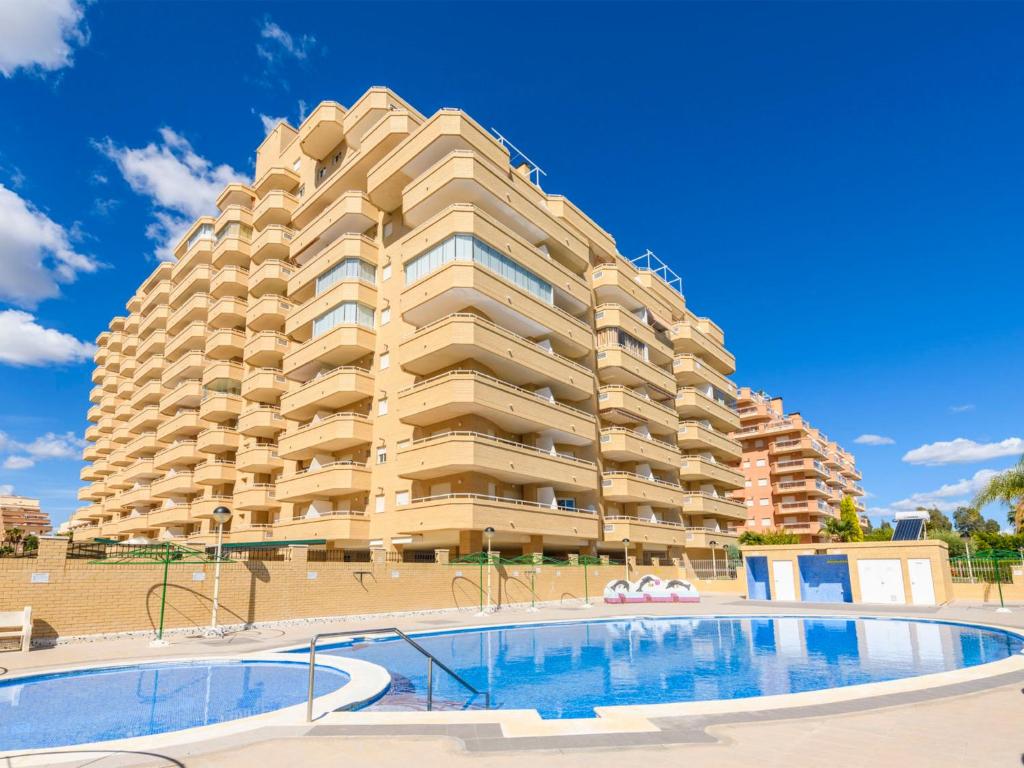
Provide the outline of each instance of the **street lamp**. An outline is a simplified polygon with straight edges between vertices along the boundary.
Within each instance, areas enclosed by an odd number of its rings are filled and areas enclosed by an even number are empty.
[[[223,526],[230,520],[232,513],[230,509],[224,506],[219,506],[212,511],[212,518],[217,524],[217,541],[212,610],[211,626],[206,634],[210,637],[223,637],[223,632],[218,626],[217,616],[218,612],[220,578],[223,538]]]
[[[496,529],[489,526],[483,530],[487,544],[487,587],[486,596],[487,594],[486,608],[482,607],[479,615],[486,615],[492,612],[491,594],[492,582],[492,539]]]
[[[628,583],[629,579],[628,547],[631,539],[628,538],[623,538],[624,552],[624,561],[625,579]]]
[[[715,551],[716,546],[717,548],[718,542],[714,540],[709,541],[709,545],[711,549],[713,566],[713,579],[717,579],[717,561]]]

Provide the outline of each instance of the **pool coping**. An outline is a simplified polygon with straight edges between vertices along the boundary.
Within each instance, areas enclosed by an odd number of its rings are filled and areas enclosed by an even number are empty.
[[[298,704],[251,716],[213,724],[121,739],[29,749],[0,750],[0,761],[18,758],[18,766],[47,765],[81,759],[81,752],[143,751],[200,742],[246,732],[266,726],[292,725],[300,721],[305,723],[306,701]],[[364,706],[382,696],[391,684],[390,673],[378,665],[360,660],[337,656],[326,656],[317,660],[316,666],[330,667],[348,675],[348,682],[336,690],[315,698],[313,711],[321,713]],[[89,670],[204,662],[258,662],[291,663],[307,666],[308,661],[287,656],[277,650],[238,654],[169,657],[148,661],[133,660],[121,662],[111,661],[98,664],[75,664],[28,672],[4,678],[5,683],[48,675]]]

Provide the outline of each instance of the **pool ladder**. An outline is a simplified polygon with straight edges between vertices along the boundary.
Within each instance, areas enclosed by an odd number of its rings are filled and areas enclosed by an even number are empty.
[[[308,723],[313,721],[313,704],[315,684],[315,662],[317,642],[321,639],[332,637],[348,637],[355,640],[367,635],[395,634],[427,658],[427,710],[431,712],[433,703],[433,669],[435,664],[447,673],[475,696],[484,696],[486,709],[490,709],[490,692],[481,692],[422,646],[399,629],[392,627],[365,630],[321,633],[314,636],[310,643],[308,695],[306,718]]]

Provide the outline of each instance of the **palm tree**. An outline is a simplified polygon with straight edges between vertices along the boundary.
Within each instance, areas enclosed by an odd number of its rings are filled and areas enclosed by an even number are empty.
[[[22,541],[23,537],[23,530],[17,527],[12,527],[6,531],[5,537],[7,542],[12,545],[16,545]]]
[[[822,528],[831,541],[836,542],[847,542],[856,540],[857,531],[855,530],[855,526],[859,527],[855,520],[832,517],[827,517]]]
[[[992,477],[984,487],[973,500],[971,505],[977,509],[993,502],[999,502],[1005,504],[1008,508],[1007,522],[1014,525],[1016,532],[1021,532],[1024,527],[1024,454],[1016,465]]]

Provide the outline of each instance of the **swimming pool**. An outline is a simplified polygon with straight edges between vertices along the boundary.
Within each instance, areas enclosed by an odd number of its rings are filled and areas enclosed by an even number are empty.
[[[214,724],[269,712],[307,701],[308,664],[298,660],[283,659],[279,661],[222,660],[218,661],[169,662],[117,667],[105,667],[0,680],[0,751],[57,747],[149,735]],[[340,670],[317,664],[316,695],[321,697],[346,685],[350,677]]]
[[[833,617],[829,618],[756,617],[679,617],[526,625],[414,635],[416,640],[481,691],[491,690],[493,707],[505,709],[535,709],[545,718],[594,717],[594,707],[743,698],[810,691],[897,679],[963,668],[1004,659],[1024,649],[1024,638],[995,629],[931,621]],[[389,639],[324,646],[317,651],[377,663],[391,672],[391,690],[370,708],[376,710],[425,709],[426,667],[423,657],[401,640]],[[483,707],[446,675],[434,674],[434,709]]]

